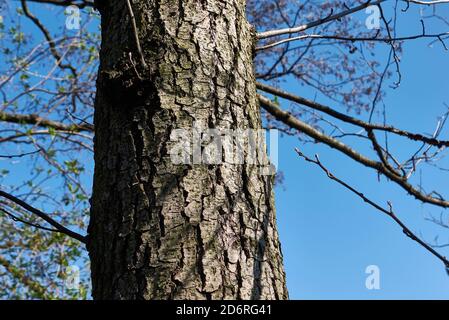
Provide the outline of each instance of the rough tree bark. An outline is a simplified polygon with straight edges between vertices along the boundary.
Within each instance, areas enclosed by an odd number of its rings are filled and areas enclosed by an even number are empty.
[[[94,299],[288,299],[280,245],[276,225],[272,177],[258,174],[257,166],[246,164],[238,165],[232,164],[210,165],[205,164],[177,165],[170,160],[170,135],[175,128],[191,128],[194,121],[213,128],[230,129],[260,128],[261,124],[252,65],[255,32],[245,18],[245,0],[133,0],[132,6],[146,67],[141,61],[126,0],[98,1],[102,18],[102,43],[95,112],[95,170],[88,249],[90,253]]]

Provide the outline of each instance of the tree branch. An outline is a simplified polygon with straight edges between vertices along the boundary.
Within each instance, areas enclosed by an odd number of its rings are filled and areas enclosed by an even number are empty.
[[[445,266],[447,271],[449,271],[449,261],[430,246],[414,234],[396,215],[393,210],[392,206],[390,202],[388,202],[389,209],[385,209],[368,198],[362,193],[357,190],[345,182],[333,175],[321,162],[317,154],[314,160],[304,155],[300,150],[296,148],[295,150],[299,156],[303,158],[308,162],[314,163],[322,169],[327,175],[330,179],[335,181],[349,190],[371,206],[385,214],[394,220],[402,229],[405,235],[411,239],[415,241],[423,247],[429,252],[443,262]]]
[[[308,34],[303,35],[284,39],[258,47],[256,47],[256,51],[266,50],[282,44],[294,41],[310,39],[328,39],[340,41],[359,42],[383,42],[389,44],[395,41],[418,40],[416,39],[431,38],[437,39],[442,42],[444,47],[447,51],[447,47],[443,42],[442,37],[449,35],[449,32],[441,32],[443,33],[431,34],[422,34],[409,36],[397,37],[377,38],[376,36],[370,37],[351,37],[335,35],[330,35]]]
[[[410,132],[393,127],[393,126],[369,123],[347,115],[339,112],[327,106],[318,103],[270,86],[257,82],[256,85],[258,89],[293,102],[300,104],[325,113],[337,119],[357,126],[367,130],[376,130],[389,132],[397,135],[402,136],[414,141],[420,141],[439,148],[444,147],[449,147],[449,141],[430,138],[423,135]]]
[[[56,130],[60,130],[72,132],[78,132],[83,131],[94,132],[94,126],[88,123],[82,124],[76,124],[70,125],[40,117],[38,115],[32,114],[27,115],[15,114],[0,111],[0,121],[9,122],[11,123],[22,124],[36,125],[40,127],[52,128]]]
[[[94,8],[94,2],[88,1],[83,0],[83,1],[62,0],[27,0],[25,1],[31,2],[47,4],[50,4],[58,6],[62,6],[66,7],[69,6],[74,5],[81,9],[85,8],[86,7],[90,7]]]
[[[14,214],[8,211],[3,208],[0,208],[0,211],[4,213],[14,221],[22,223],[32,227],[46,231],[55,232],[60,232],[56,229],[48,228],[25,220]]]
[[[281,110],[278,106],[271,102],[268,98],[258,95],[259,101],[264,109],[277,119],[290,127],[302,132],[310,137],[335,149],[345,154],[357,162],[358,162],[377,171],[396,183],[411,195],[421,201],[445,208],[449,208],[449,201],[424,194],[418,190],[408,182],[406,178],[393,173],[381,162],[373,160],[359,153],[347,145],[334,138],[324,134],[316,129],[293,116],[288,112]]]
[[[144,56],[140,43],[137,26],[134,13],[132,7],[130,0],[126,0],[126,2],[130,18],[133,31],[134,39],[135,37],[136,46],[138,53],[139,54],[142,66],[145,69],[147,69],[147,65]]]
[[[328,17],[293,28],[280,29],[263,32],[257,34],[257,39],[259,40],[267,38],[286,34],[297,33],[301,32],[306,30],[323,24],[331,21],[339,19],[364,9],[368,7],[368,6],[381,4],[387,0],[380,0],[376,1],[368,0],[368,1],[360,5],[341,12],[337,14],[328,16]]]
[[[52,226],[57,230],[57,232],[65,234],[85,244],[87,243],[87,237],[70,230],[60,224],[45,213],[33,207],[25,202],[14,196],[1,190],[0,191],[0,196],[5,198],[11,201],[44,220]]]
[[[62,57],[57,50],[55,43],[50,34],[50,33],[38,19],[29,11],[28,6],[25,0],[21,0],[22,9],[23,9],[25,16],[29,18],[43,34],[45,38],[48,42],[51,52],[58,66],[62,69],[69,69],[74,77],[77,78],[77,72],[75,68],[71,65],[62,63]]]
[[[422,5],[431,5],[442,4],[449,3],[449,0],[440,0],[428,1],[410,0],[404,0],[402,1],[409,2]]]

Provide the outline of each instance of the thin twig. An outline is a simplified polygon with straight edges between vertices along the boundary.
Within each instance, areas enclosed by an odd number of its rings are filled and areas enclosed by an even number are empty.
[[[430,246],[413,233],[396,215],[393,210],[392,204],[388,201],[388,209],[384,208],[368,198],[365,195],[331,173],[321,162],[317,154],[314,159],[312,159],[303,154],[299,149],[295,148],[296,153],[308,162],[313,163],[319,166],[327,175],[331,180],[335,181],[349,190],[371,206],[385,214],[394,220],[402,229],[405,235],[411,239],[415,241],[423,247],[429,252],[443,262],[447,270],[449,270],[449,261]]]
[[[8,211],[3,208],[0,208],[0,211],[4,213],[8,216],[14,221],[16,222],[20,222],[25,224],[45,231],[58,232],[59,232],[59,230],[45,227],[31,222],[25,220],[19,217]]]
[[[147,65],[144,56],[140,43],[137,26],[134,14],[130,0],[126,0],[131,22],[136,43],[137,50],[140,56],[142,66],[146,69],[147,69]]]
[[[387,0],[383,0],[373,1],[370,0],[360,5],[355,7],[354,7],[333,15],[331,15],[322,19],[296,27],[292,28],[280,29],[267,31],[257,34],[257,39],[263,39],[267,38],[281,35],[301,32],[306,30],[323,24],[335,20],[340,19],[346,16],[364,9],[372,5],[377,5]]]
[[[63,226],[59,223],[50,217],[45,213],[33,207],[25,202],[14,196],[1,190],[0,191],[0,196],[5,198],[15,203],[30,212],[38,216],[57,229],[58,232],[65,234],[83,243],[87,243],[87,237],[79,234]]]

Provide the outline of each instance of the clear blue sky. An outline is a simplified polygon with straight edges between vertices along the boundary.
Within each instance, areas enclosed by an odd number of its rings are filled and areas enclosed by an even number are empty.
[[[392,183],[378,182],[376,174],[326,146],[308,144],[303,146],[295,138],[285,137],[280,144],[279,166],[285,175],[284,185],[277,188],[276,199],[280,235],[284,254],[290,298],[298,299],[449,299],[449,277],[440,262],[403,234],[401,230],[387,217],[363,203],[359,198],[326,177],[318,168],[299,159],[293,150],[296,146],[310,156],[319,154],[322,162],[328,166],[333,173],[355,186],[369,196],[383,204],[388,200],[392,202],[397,213],[412,229],[431,242],[438,233],[441,242],[449,242],[449,231],[437,227],[423,218],[431,213],[438,215],[443,210],[419,203]],[[388,121],[401,128],[426,133],[433,132],[437,119],[447,108],[442,104],[449,101],[449,53],[438,43],[428,48],[429,41],[419,40],[405,44],[401,65],[403,79],[400,88],[387,90],[386,104]],[[419,13],[412,8],[407,18],[399,18],[398,35],[420,34]],[[424,185],[440,190],[448,197],[448,175],[433,169],[424,176]],[[369,265],[377,265],[380,269],[380,290],[366,290],[365,285],[365,268]],[[401,139],[391,139],[389,148],[402,156],[413,148]],[[289,91],[313,99],[316,92],[299,86],[291,80],[286,86]],[[448,139],[449,130],[444,130],[442,138]],[[439,249],[444,254],[449,255],[449,249]],[[322,102],[327,100],[318,95],[316,99]],[[429,23],[428,32],[436,31]],[[368,115],[362,113],[361,118],[366,120]],[[384,53],[380,61],[387,61]],[[448,161],[443,159],[442,163],[447,165]],[[449,11],[444,10],[446,18]]]
[[[449,241],[449,232],[425,221],[424,217],[430,213],[439,214],[441,210],[417,202],[396,186],[382,179],[379,183],[375,173],[325,146],[308,144],[303,146],[296,138],[284,137],[279,144],[279,165],[285,176],[284,183],[276,189],[277,214],[291,299],[411,299],[422,298],[449,299],[449,278],[440,262],[403,234],[400,229],[387,217],[364,204],[361,200],[326,177],[318,168],[305,162],[297,156],[293,149],[298,146],[308,155],[319,154],[322,161],[338,176],[352,183],[367,195],[380,202],[392,201],[397,214],[415,231],[422,234],[425,239],[431,241],[438,233],[442,242]],[[417,41],[405,44],[401,67],[403,78],[400,88],[388,91],[386,101],[389,122],[401,128],[423,132],[433,131],[437,117],[445,111],[444,102],[449,103],[449,57],[438,42],[429,49],[427,41]],[[419,14],[411,9],[408,18],[401,20],[398,34],[407,35],[420,32]],[[425,175],[424,185],[432,186],[449,195],[447,177],[437,170]],[[380,290],[366,290],[365,285],[365,268],[369,265],[377,265],[380,269]],[[289,81],[284,89],[309,98],[315,98],[315,92],[298,86],[295,82]],[[392,138],[390,148],[403,155],[412,146]],[[386,56],[379,50],[379,58],[385,62]],[[318,95],[318,102],[330,102]],[[23,180],[28,177],[15,175],[15,179]],[[448,129],[442,137],[448,139]],[[440,249],[449,256],[449,250]],[[361,118],[367,119],[367,115],[362,113]]]

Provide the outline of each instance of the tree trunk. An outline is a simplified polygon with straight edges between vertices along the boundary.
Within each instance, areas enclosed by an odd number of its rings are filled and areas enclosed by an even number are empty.
[[[175,164],[170,155],[174,129],[192,127],[194,123],[217,129],[259,129],[261,125],[253,72],[254,31],[245,18],[245,0],[131,0],[137,28],[133,28],[132,16],[125,0],[99,1],[102,18],[102,42],[95,109],[95,169],[88,248],[91,260],[93,299],[288,299],[280,245],[276,225],[272,176],[262,175],[255,164],[207,164],[201,163]],[[142,48],[143,63],[137,44]],[[264,159],[267,152],[258,150]],[[138,31],[138,42],[134,30]]]

